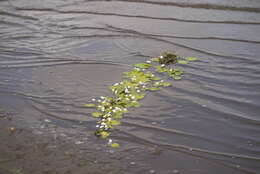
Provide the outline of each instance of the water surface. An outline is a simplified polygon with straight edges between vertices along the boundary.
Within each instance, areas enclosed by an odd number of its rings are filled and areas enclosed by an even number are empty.
[[[256,0],[225,1],[221,0],[172,1],[144,0],[87,1],[77,0],[64,1],[60,0],[55,1],[15,0],[8,1],[2,0],[0,5],[0,103],[2,107],[16,110],[19,116],[27,125],[33,125],[38,121],[46,118],[50,119],[59,126],[78,125],[87,129],[89,136],[95,128],[95,121],[90,114],[92,110],[81,107],[95,96],[110,95],[107,86],[121,80],[122,72],[130,70],[130,65],[157,55],[166,50],[174,51],[183,56],[195,56],[201,59],[197,62],[182,66],[186,73],[182,81],[174,82],[172,87],[148,95],[144,100],[141,108],[131,110],[124,118],[113,138],[118,140],[122,145],[122,149],[147,147],[155,149],[155,155],[139,154],[145,158],[142,162],[147,163],[156,173],[215,174],[223,173],[228,174],[259,173],[260,169],[260,58],[260,2]],[[134,162],[140,157],[131,157]]]

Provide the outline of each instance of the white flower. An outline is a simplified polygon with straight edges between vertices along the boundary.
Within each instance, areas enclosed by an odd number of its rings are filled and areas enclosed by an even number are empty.
[[[97,100],[93,98],[92,101],[96,101]]]
[[[112,139],[109,139],[108,142],[108,144],[111,144],[112,143]]]
[[[135,96],[133,96],[130,98],[134,100],[135,98]]]
[[[165,64],[161,64],[161,67],[165,67]]]
[[[158,57],[161,59],[163,59],[163,56]]]
[[[119,83],[116,83],[112,86],[116,86],[120,84]]]
[[[148,61],[145,62],[150,63],[152,62],[148,60]]]
[[[101,126],[97,125],[95,126],[98,128]]]
[[[99,97],[102,99],[105,99],[105,97],[103,96]]]
[[[142,91],[138,90],[137,90],[138,93]]]
[[[101,102],[101,100],[96,100],[99,102]]]

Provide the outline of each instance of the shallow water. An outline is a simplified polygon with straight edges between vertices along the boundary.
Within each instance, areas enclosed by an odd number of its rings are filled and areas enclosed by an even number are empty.
[[[114,138],[121,142],[123,150],[125,146],[142,147],[152,147],[156,149],[156,156],[139,155],[147,157],[143,162],[149,164],[156,173],[178,173],[193,174],[200,173],[222,174],[259,173],[260,169],[260,57],[260,2],[256,0],[225,1],[221,0],[171,1],[145,0],[141,1],[131,0],[100,1],[96,0],[89,1],[75,0],[65,1],[59,0],[55,1],[15,0],[9,1],[1,0],[0,8],[0,106],[15,110],[24,122],[32,125],[40,119],[48,118],[60,126],[67,126],[81,123],[89,132],[95,130],[95,121],[90,115],[92,110],[81,107],[95,96],[110,95],[107,86],[121,80],[121,73],[131,69],[131,64],[145,60],[152,56],[156,56],[166,50],[175,51],[182,56],[195,56],[201,59],[197,62],[182,67],[186,73],[182,81],[173,82],[173,87],[167,88],[159,92],[149,94],[143,101],[142,107],[133,110],[124,117],[122,126],[114,133]]]

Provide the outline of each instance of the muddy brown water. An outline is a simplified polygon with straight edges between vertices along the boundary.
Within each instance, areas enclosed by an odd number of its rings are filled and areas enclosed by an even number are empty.
[[[84,104],[99,96],[111,95],[106,86],[120,81],[123,72],[131,69],[131,64],[145,60],[166,50],[174,51],[183,56],[194,56],[199,57],[199,61],[182,67],[186,73],[182,81],[173,82],[173,87],[167,88],[161,91],[149,94],[142,102],[142,107],[133,110],[123,118],[122,123],[112,137],[122,144],[121,154],[124,158],[124,148],[129,147],[155,147],[157,155],[153,156],[142,154],[131,157],[132,161],[146,155],[142,162],[151,165],[150,173],[221,174],[255,174],[260,173],[260,39],[260,0],[238,0],[234,1],[214,0],[179,1],[153,0],[125,0],[105,1],[93,0],[89,1],[75,0],[66,1],[60,0],[53,1],[49,0],[1,0],[0,5],[0,104],[2,108],[15,111],[22,124],[30,127],[45,119],[49,119],[51,123],[64,128],[85,129],[91,143],[99,143],[95,138],[91,138],[95,127],[95,120],[90,115],[92,110],[84,108]]]

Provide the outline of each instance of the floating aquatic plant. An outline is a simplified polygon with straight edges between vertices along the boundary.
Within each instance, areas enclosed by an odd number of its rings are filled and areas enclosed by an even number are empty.
[[[115,127],[116,126],[121,124],[120,120],[124,114],[128,112],[129,108],[134,107],[140,107],[141,105],[140,100],[146,96],[147,91],[156,91],[161,89],[161,87],[168,87],[172,84],[163,80],[159,77],[153,73],[162,74],[166,74],[174,80],[181,80],[183,72],[178,68],[172,68],[177,64],[187,64],[191,61],[195,61],[198,59],[195,57],[190,57],[182,58],[173,53],[165,52],[158,57],[152,58],[143,63],[134,64],[134,67],[131,71],[123,73],[123,79],[120,83],[116,83],[109,87],[114,96],[112,97],[106,97],[102,96],[98,99],[92,99],[93,103],[85,104],[86,107],[96,108],[96,111],[92,112],[93,117],[97,118],[97,121],[95,135],[101,138],[108,138]],[[108,139],[108,145],[115,148],[120,147],[119,143],[113,143],[112,139]]]

